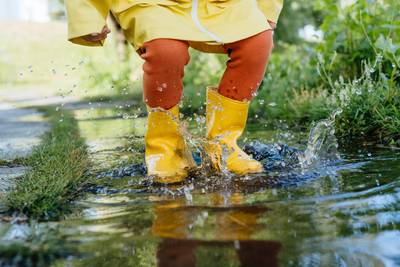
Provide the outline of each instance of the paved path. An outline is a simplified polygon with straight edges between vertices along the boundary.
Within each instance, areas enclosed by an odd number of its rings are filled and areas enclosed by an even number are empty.
[[[32,151],[33,147],[39,144],[41,139],[40,138],[48,129],[48,124],[44,120],[40,113],[33,109],[18,108],[13,104],[5,102],[0,99],[0,160],[5,161],[11,161],[17,158],[24,158]],[[0,166],[0,195],[12,185],[12,180],[24,174],[27,168],[20,166],[10,167]]]
[[[16,158],[26,157],[35,145],[39,144],[41,136],[48,130],[48,126],[41,115],[36,110],[30,109],[23,109],[17,108],[10,104],[2,102],[0,102],[0,159],[5,160],[12,160]]]

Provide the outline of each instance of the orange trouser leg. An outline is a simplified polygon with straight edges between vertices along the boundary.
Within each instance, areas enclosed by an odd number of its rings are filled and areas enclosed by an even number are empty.
[[[184,67],[189,62],[188,43],[184,41],[169,39],[155,39],[144,44],[144,53],[140,56],[146,61],[143,65],[144,75],[143,79],[144,95],[144,100],[147,105],[153,108],[158,107],[165,109],[169,109],[178,104],[182,96],[183,87],[183,83],[182,79],[184,74]]]
[[[224,45],[230,58],[227,63],[227,67],[220,83],[218,91],[222,95],[232,99],[242,101],[247,100],[251,100],[253,96],[256,92],[264,76],[270,53],[273,47],[273,40],[272,31],[268,30],[246,39]]]
[[[144,99],[147,105],[151,107],[160,107],[164,109],[168,109],[178,104],[182,96],[184,68],[189,61],[188,42],[174,39],[155,39],[144,44],[144,52],[141,56],[145,61],[143,66],[144,74],[143,84],[144,90]],[[250,100],[258,88],[263,78],[270,53],[272,49],[273,45],[272,31],[266,31],[243,40],[224,45],[230,58],[227,63],[227,67],[219,86],[219,93],[229,98],[241,101],[246,100]]]

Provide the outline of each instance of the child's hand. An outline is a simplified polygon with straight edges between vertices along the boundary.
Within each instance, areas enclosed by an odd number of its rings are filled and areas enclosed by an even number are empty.
[[[99,33],[92,33],[88,35],[84,36],[83,35],[83,39],[89,42],[97,42],[105,40],[107,36],[111,31],[108,27],[109,26],[104,26],[101,32]]]
[[[270,25],[273,31],[274,30],[276,29],[276,23],[272,21],[268,20],[268,22]]]

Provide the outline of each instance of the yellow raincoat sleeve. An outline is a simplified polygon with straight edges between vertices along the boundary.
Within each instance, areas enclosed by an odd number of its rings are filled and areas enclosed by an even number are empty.
[[[99,0],[66,0],[65,2],[67,11],[68,23],[68,40],[74,43],[82,45],[91,46],[99,46],[103,44],[103,41],[95,42],[88,42],[81,37],[93,33],[99,33],[103,28],[106,24],[106,20],[110,9],[107,3],[109,1]]]
[[[283,6],[283,0],[256,0],[258,1],[258,5],[262,12],[264,13],[268,20],[277,23],[279,16]]]

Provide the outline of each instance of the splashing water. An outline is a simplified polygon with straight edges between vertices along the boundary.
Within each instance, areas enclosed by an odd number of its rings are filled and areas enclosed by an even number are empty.
[[[333,112],[329,119],[322,120],[314,124],[310,131],[306,148],[304,151],[281,143],[265,144],[259,141],[254,141],[245,145],[243,150],[254,158],[262,163],[266,172],[274,171],[287,172],[291,178],[296,176],[313,177],[318,176],[317,167],[326,166],[340,159],[337,140],[335,136],[334,123],[335,117],[342,112],[340,110]],[[185,121],[171,116],[175,122],[179,125],[178,129],[182,135],[189,149],[187,152],[192,151],[193,158],[197,166],[192,172],[197,177],[207,177],[216,176],[211,167],[212,160],[204,148],[212,143],[204,137],[204,118],[196,120],[200,134],[192,134],[188,129],[189,127]],[[100,174],[98,177],[110,176],[113,177],[120,177],[133,176],[140,173],[145,175],[145,166],[142,164],[135,164],[131,166],[124,166],[120,168]],[[234,178],[233,174],[229,172],[226,166],[226,161],[231,151],[223,145],[221,159],[221,176],[229,179]],[[304,173],[308,171],[310,175]]]
[[[305,175],[305,172],[316,171],[317,173],[312,175],[313,176],[318,175],[317,167],[328,165],[341,159],[338,152],[338,143],[335,135],[334,122],[337,115],[341,113],[341,110],[337,110],[331,114],[329,119],[322,120],[314,124],[310,130],[307,145],[304,151],[281,143],[269,144],[264,144],[259,141],[254,141],[244,146],[244,151],[249,154],[255,159],[262,162],[265,170],[267,171],[285,171],[292,172],[298,169],[302,172],[294,175],[296,176]]]
[[[300,166],[304,169],[329,161],[341,159],[337,149],[339,145],[335,136],[335,130],[334,126],[335,118],[338,115],[343,111],[339,110],[334,111],[329,119],[319,121],[314,125],[310,131],[309,137],[306,150],[301,154],[299,154],[299,160]]]

